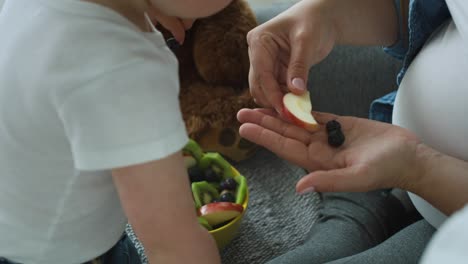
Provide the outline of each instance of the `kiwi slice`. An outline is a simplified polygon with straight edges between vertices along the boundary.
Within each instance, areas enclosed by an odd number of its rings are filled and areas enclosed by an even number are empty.
[[[234,178],[237,181],[238,185],[236,192],[236,199],[235,203],[243,205],[242,204],[244,203],[247,191],[247,185],[245,176],[239,175]]]
[[[185,153],[187,153],[191,155],[198,161],[202,158],[204,154],[202,149],[194,140],[190,139],[188,143],[184,146],[183,151]]]
[[[202,217],[198,217],[198,222],[209,231],[212,230],[213,230],[213,228],[208,222],[205,218]]]
[[[211,197],[210,201],[214,199],[218,199],[219,198],[219,194],[217,190],[214,186],[209,183],[205,181],[201,181],[199,182],[193,182],[191,186],[192,190],[192,192],[195,204],[197,209],[204,205],[205,204],[204,202],[208,200],[207,195],[211,196]]]
[[[210,167],[217,173],[221,174],[223,178],[223,179],[235,177],[231,167],[230,163],[225,160],[219,153],[210,152],[204,154],[199,163],[199,165],[202,169],[206,169]]]

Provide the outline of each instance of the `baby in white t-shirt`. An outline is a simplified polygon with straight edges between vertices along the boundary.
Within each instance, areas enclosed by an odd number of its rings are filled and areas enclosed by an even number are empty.
[[[224,8],[231,0],[87,0],[6,0],[0,12],[0,231],[0,263],[85,263],[103,255],[99,260],[105,263],[141,263],[123,234],[128,220],[145,247],[150,263],[220,263],[219,254],[211,235],[198,224],[181,151],[188,140],[179,107],[178,95],[179,87],[177,62],[160,33],[148,30],[152,28],[151,19],[169,27],[179,41],[183,41],[184,31],[194,19],[210,15]]]

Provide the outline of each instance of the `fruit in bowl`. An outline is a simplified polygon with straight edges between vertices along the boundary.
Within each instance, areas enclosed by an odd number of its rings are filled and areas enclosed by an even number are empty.
[[[207,229],[214,237],[220,249],[224,248],[237,234],[239,226],[248,204],[248,191],[246,179],[227,161],[218,153],[209,152],[205,153],[195,141],[190,140],[183,150],[184,158],[191,185],[195,208],[198,216],[199,223]]]

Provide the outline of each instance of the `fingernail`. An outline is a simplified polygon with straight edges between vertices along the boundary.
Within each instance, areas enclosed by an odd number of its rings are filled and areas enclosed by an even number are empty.
[[[306,86],[304,80],[300,78],[294,78],[292,81],[292,85],[297,89],[303,91],[305,91],[306,90]]]
[[[300,192],[298,193],[302,195],[305,194],[310,193],[315,191],[315,188],[314,187],[311,187],[307,188],[303,190]]]

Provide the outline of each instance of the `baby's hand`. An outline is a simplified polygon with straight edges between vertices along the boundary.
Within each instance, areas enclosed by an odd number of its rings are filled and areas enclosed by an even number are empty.
[[[185,37],[185,31],[191,28],[195,20],[193,19],[182,19],[175,17],[166,15],[161,12],[153,7],[148,11],[148,15],[154,24],[160,23],[165,29],[169,30],[178,43],[182,45],[184,41]]]

